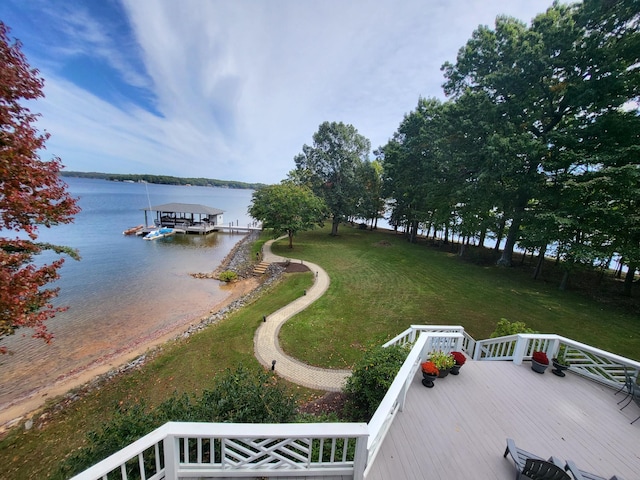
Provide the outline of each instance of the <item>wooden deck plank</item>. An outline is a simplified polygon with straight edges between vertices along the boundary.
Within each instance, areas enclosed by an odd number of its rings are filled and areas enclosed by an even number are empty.
[[[629,425],[640,413],[633,403],[620,412],[617,402],[622,397],[614,395],[615,390],[569,373],[563,378],[554,376],[549,369],[542,375],[532,371],[529,364],[517,366],[510,362],[468,361],[459,375],[436,380],[435,388],[427,389],[420,384],[421,374],[417,374],[408,393],[404,411],[398,413],[366,479],[379,480],[391,478],[420,479],[479,478],[511,479],[516,475],[511,458],[503,459],[507,436],[513,438],[519,447],[545,458],[553,455],[563,460],[571,459],[582,469],[608,478],[616,474],[627,480],[640,477],[640,421]]]

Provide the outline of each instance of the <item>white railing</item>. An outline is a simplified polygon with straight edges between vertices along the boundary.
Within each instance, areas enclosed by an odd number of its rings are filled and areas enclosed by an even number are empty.
[[[556,358],[562,346],[564,351],[565,361],[570,367],[570,371],[596,381],[606,384],[615,388],[624,383],[625,377],[625,368],[636,380],[640,371],[640,363],[629,359],[558,335],[550,334],[515,334],[476,342],[476,348],[473,356],[474,360],[510,360],[519,365],[526,360],[530,360],[534,351],[542,351],[546,353],[549,359]]]
[[[384,347],[396,344],[404,345],[409,343],[408,338],[415,337],[415,333],[422,331],[417,339],[413,343],[412,348],[386,394],[369,422],[369,436],[367,444],[368,456],[367,466],[371,467],[396,414],[403,409],[407,393],[419,367],[421,362],[426,360],[430,352],[440,350],[449,352],[461,349],[464,339],[464,331],[457,331],[459,327],[437,328],[432,331],[428,329],[424,331],[412,325],[413,334],[405,332],[397,337],[397,343],[387,343]]]
[[[387,347],[391,345],[402,345],[413,344],[422,332],[437,333],[461,333],[465,336],[463,342],[459,348],[463,349],[465,345],[470,345],[470,343],[475,341],[465,333],[463,326],[435,325],[411,325],[410,327],[384,344],[383,347]]]
[[[640,368],[640,363],[557,335],[547,334],[520,334],[475,342],[460,326],[434,326],[414,325],[384,345],[412,345],[410,352],[369,423],[268,424],[168,423],[78,475],[73,480],[142,478],[146,480],[175,479],[185,477],[196,477],[343,476],[361,480],[373,463],[396,414],[402,411],[407,394],[421,362],[425,360],[431,351],[463,351],[477,360],[507,360],[519,364],[530,359],[535,350],[545,351],[550,359],[556,356],[561,347],[572,372],[617,388],[624,384],[625,370],[637,379]]]
[[[348,476],[355,479],[362,479],[367,457],[367,445],[368,429],[365,423],[295,424],[243,424],[170,422],[73,478],[75,480],[91,480],[103,478],[140,478],[150,480],[192,477],[210,477],[327,476]]]

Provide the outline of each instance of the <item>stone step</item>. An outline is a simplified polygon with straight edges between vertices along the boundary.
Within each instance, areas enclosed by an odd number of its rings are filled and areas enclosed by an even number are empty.
[[[253,271],[253,275],[260,275],[264,274],[267,270],[270,264],[269,262],[263,261],[254,267]]]

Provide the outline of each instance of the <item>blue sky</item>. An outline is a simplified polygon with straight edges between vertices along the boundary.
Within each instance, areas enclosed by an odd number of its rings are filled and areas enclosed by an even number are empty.
[[[478,25],[493,25],[497,15],[506,14],[527,22],[550,6],[552,0],[261,0],[1,0],[0,19],[11,28],[10,37],[19,39],[31,66],[38,69],[45,80],[45,97],[30,107],[42,115],[39,127],[52,135],[41,157],[60,156],[67,170],[168,175],[270,183],[278,183],[295,167],[293,159],[325,120],[352,124],[371,141],[372,149],[387,143],[405,114],[414,109],[420,96],[443,98],[441,64],[454,59]]]

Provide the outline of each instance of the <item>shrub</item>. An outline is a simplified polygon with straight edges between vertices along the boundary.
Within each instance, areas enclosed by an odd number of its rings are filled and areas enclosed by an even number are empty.
[[[200,421],[211,422],[260,423],[280,423],[291,422],[295,418],[297,405],[295,397],[287,392],[285,387],[275,376],[261,370],[256,374],[241,366],[234,372],[228,370],[217,377],[213,390],[205,390],[198,405]]]
[[[344,413],[350,421],[369,421],[392,383],[408,353],[408,349],[403,346],[392,346],[385,348],[379,346],[367,351],[363,357],[356,364],[345,386],[346,399]]]
[[[226,271],[221,272],[218,277],[220,281],[223,281],[228,283],[237,280],[238,277],[237,273],[230,270],[226,270]]]
[[[512,335],[520,333],[536,333],[535,331],[527,327],[524,322],[511,322],[505,318],[501,318],[497,323],[496,328],[490,336],[490,338],[495,338],[499,337]]]
[[[172,396],[154,409],[148,408],[143,401],[132,406],[118,406],[115,414],[98,431],[92,431],[87,434],[88,446],[77,450],[63,462],[57,473],[60,478],[69,478],[128,445],[169,421],[218,422],[262,423],[280,423],[293,421],[296,413],[296,402],[294,397],[287,393],[283,385],[277,381],[276,377],[261,370],[254,372],[241,366],[234,372],[228,370],[217,377],[212,390],[205,390],[199,398],[193,397],[186,394]],[[128,478],[136,478],[137,467],[135,463],[131,465],[127,464]]]

